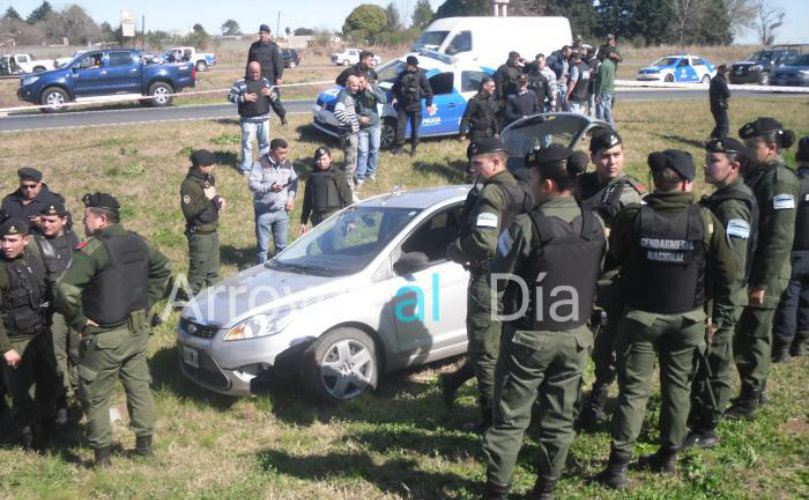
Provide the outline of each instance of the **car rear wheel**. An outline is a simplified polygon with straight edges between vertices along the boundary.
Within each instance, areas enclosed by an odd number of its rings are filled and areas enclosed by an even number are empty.
[[[149,99],[150,105],[154,107],[162,107],[170,105],[173,99],[174,98],[170,95],[174,93],[172,86],[164,82],[155,82],[149,86],[147,95],[153,99]]]
[[[765,86],[770,84],[770,73],[768,72],[762,72],[759,77],[759,84],[761,85],[765,85]]]
[[[701,82],[703,86],[709,86],[710,84],[710,80],[711,80],[710,76],[706,74],[706,75],[703,76]]]
[[[674,81],[674,76],[671,74],[667,74],[664,79],[665,82],[669,83],[673,83],[675,80]]]
[[[295,68],[297,65],[298,64],[294,61],[290,61],[288,67],[291,69]]]
[[[323,335],[311,344],[302,354],[301,377],[305,390],[317,401],[331,404],[344,402],[355,398],[370,390],[375,390],[378,382],[378,365],[374,341],[370,336],[357,329],[344,327],[335,329]]]
[[[397,124],[396,120],[392,118],[385,118],[382,124],[380,144],[380,149],[392,149],[395,144],[395,140]]]
[[[346,59],[347,60],[343,60],[342,65],[344,66],[348,66],[350,65],[350,61]]]
[[[41,108],[43,112],[58,112],[66,110],[63,105],[70,100],[66,91],[57,87],[53,87],[45,90],[42,95],[41,100],[41,104],[49,107]]]
[[[207,63],[203,61],[198,61],[196,64],[196,70],[199,72],[203,72],[207,71],[208,67]]]
[[[33,73],[40,73],[46,71],[46,68],[43,66],[37,66],[33,68]]]

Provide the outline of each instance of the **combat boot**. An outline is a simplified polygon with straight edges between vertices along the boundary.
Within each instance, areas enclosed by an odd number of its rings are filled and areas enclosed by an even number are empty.
[[[553,494],[557,480],[552,478],[542,477],[538,477],[532,492],[528,500],[554,500]]]
[[[134,452],[137,456],[150,457],[155,456],[152,448],[152,435],[145,435],[143,436],[136,436],[136,446]]]
[[[647,470],[662,474],[674,474],[676,471],[676,462],[677,454],[676,450],[661,447],[655,454],[641,456],[638,460],[638,468],[642,470]]]
[[[510,484],[508,483],[499,483],[488,479],[484,489],[482,500],[507,500]]]
[[[587,403],[582,410],[575,423],[576,429],[587,431],[591,431],[600,424],[608,420],[608,418],[604,409],[608,398],[609,390],[609,385],[595,383]]]
[[[693,429],[683,442],[683,449],[695,446],[706,449],[714,448],[719,442],[714,429]]]
[[[596,476],[595,480],[612,489],[622,489],[626,487],[628,483],[627,474],[628,465],[631,458],[631,454],[612,449],[610,453],[609,461],[605,469]]]
[[[486,399],[480,398],[479,402],[481,413],[481,419],[475,423],[468,423],[463,425],[463,430],[467,432],[473,432],[477,434],[484,434],[488,428],[492,427],[493,421],[493,410],[492,403]]]
[[[94,467],[102,467],[106,468],[111,466],[111,458],[112,450],[111,446],[105,446],[103,447],[95,448],[94,450],[95,458]]]
[[[21,428],[19,432],[20,436],[20,444],[24,451],[32,451],[34,448],[34,434],[32,429],[29,425]]]
[[[797,357],[805,355],[807,351],[807,345],[809,345],[809,332],[797,332],[795,337],[791,345],[790,352],[791,356]]]
[[[789,346],[773,346],[772,353],[772,363],[776,364],[780,363],[789,362],[790,358]]]
[[[439,384],[445,404],[450,408],[454,405],[455,396],[460,387],[468,380],[474,377],[474,370],[471,364],[465,363],[464,365],[454,372],[446,374],[441,374],[439,377]]]

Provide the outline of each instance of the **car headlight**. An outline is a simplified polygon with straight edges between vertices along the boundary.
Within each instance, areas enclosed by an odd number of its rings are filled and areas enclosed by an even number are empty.
[[[809,69],[803,69],[798,71],[800,72],[800,73],[805,75],[809,75]]]
[[[227,331],[223,338],[224,341],[244,340],[273,335],[277,334],[284,330],[291,322],[293,318],[292,310],[283,312],[270,314],[257,314],[239,323]]]
[[[751,70],[755,72],[761,71],[764,68],[760,65],[756,64],[751,67]]]
[[[35,83],[39,78],[39,76],[31,75],[24,75],[22,79],[22,83],[25,87],[25,85],[29,85]]]

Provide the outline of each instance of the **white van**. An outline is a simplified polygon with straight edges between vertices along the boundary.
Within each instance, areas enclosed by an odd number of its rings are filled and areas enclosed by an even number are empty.
[[[572,44],[572,35],[569,20],[564,17],[450,17],[436,20],[429,25],[412,47],[412,51],[433,50],[459,59],[468,57],[482,67],[495,69],[506,61],[509,51],[516,50],[526,60],[533,60],[537,52],[547,55],[563,46]]]

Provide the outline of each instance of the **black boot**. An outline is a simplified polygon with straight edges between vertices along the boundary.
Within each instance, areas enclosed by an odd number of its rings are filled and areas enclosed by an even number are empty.
[[[542,477],[538,477],[533,490],[528,500],[554,500],[553,494],[557,480],[552,478]]]
[[[610,453],[609,461],[605,469],[595,477],[597,481],[612,489],[622,489],[626,487],[628,483],[627,474],[627,470],[631,455],[628,453],[620,452],[613,449]]]
[[[135,454],[141,456],[148,457],[155,456],[152,447],[152,435],[146,435],[144,436],[136,436],[136,446],[134,452]]]
[[[677,454],[676,450],[672,450],[667,448],[660,448],[656,453],[649,455],[641,456],[638,461],[638,468],[642,470],[647,470],[663,474],[674,474],[676,471],[676,462]]]
[[[463,430],[479,434],[483,434],[488,428],[492,426],[493,420],[493,408],[491,402],[482,398],[479,401],[481,412],[481,420],[473,424],[471,423],[463,425]]]
[[[506,500],[507,498],[510,487],[510,484],[506,483],[507,484],[498,483],[491,480],[488,480],[485,486],[483,495],[482,500]]]
[[[797,357],[805,355],[807,351],[807,347],[809,346],[809,332],[797,332],[794,338],[790,348],[790,353],[792,356]]]
[[[34,434],[32,429],[29,425],[24,427],[19,430],[20,436],[20,443],[23,450],[28,451],[32,451],[34,448]]]
[[[447,374],[441,374],[439,377],[439,383],[442,393],[442,395],[446,405],[451,408],[454,404],[455,395],[458,390],[465,382],[474,377],[474,369],[471,364],[467,362],[464,365],[454,372]]]
[[[111,446],[107,446],[103,447],[95,448],[94,452],[95,456],[95,460],[94,467],[107,467],[111,466],[111,458],[112,450]]]
[[[696,428],[690,432],[683,443],[683,448],[695,446],[706,449],[714,448],[719,442],[714,429],[706,429]]]
[[[732,405],[724,414],[725,418],[732,420],[750,419],[754,418],[758,410],[763,391],[755,391],[747,389],[743,389],[738,397],[734,399]]]
[[[790,351],[789,346],[782,346],[773,346],[771,357],[773,363],[777,364],[787,362],[790,360]]]
[[[575,423],[575,427],[581,430],[590,431],[608,419],[604,409],[608,398],[609,388],[609,384],[603,384],[595,383],[589,398],[581,412]]]

